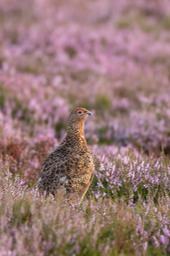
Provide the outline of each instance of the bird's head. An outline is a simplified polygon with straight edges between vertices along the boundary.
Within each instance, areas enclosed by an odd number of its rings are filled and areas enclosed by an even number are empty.
[[[84,108],[77,108],[73,111],[72,111],[68,119],[67,124],[67,128],[68,132],[71,131],[78,131],[83,132],[84,130],[84,122],[87,116],[91,115],[92,113],[86,109]]]

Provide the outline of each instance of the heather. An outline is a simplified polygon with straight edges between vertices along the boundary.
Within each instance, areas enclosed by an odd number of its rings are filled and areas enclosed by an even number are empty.
[[[170,131],[170,7],[168,0],[136,1],[111,1],[32,0],[28,1],[0,0],[0,202],[0,255],[141,255],[169,255],[170,249]],[[59,144],[66,132],[65,127],[68,114],[76,106],[86,107],[95,114],[86,121],[85,133],[95,160],[95,174],[93,182],[82,204],[78,206],[68,202],[63,202],[61,198],[39,198],[36,183],[43,159]]]

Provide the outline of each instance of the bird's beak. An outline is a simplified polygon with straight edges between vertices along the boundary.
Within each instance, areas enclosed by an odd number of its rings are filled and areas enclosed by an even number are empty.
[[[91,115],[93,114],[89,111],[87,111],[86,113],[87,115]]]

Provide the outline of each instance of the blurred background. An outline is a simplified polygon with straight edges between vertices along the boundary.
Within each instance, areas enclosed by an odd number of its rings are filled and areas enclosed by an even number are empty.
[[[89,144],[98,146],[107,145],[118,147],[130,147],[157,155],[163,148],[166,154],[170,154],[170,5],[168,0],[152,0],[148,1],[140,0],[104,0],[25,0],[21,1],[15,0],[0,0],[0,121],[1,153],[3,157],[8,157],[14,165],[15,170],[20,163],[21,155],[30,156],[30,159],[37,158],[32,163],[34,169],[39,168],[39,164],[50,149],[54,148],[64,136],[66,120],[70,111],[76,106],[83,106],[94,112],[93,118],[89,118],[86,124],[86,134]]]

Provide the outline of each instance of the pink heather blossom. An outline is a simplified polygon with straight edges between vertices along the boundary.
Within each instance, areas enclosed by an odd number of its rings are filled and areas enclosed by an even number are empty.
[[[166,238],[170,237],[170,229],[166,226],[161,230],[163,230],[164,236],[168,237]]]
[[[168,245],[169,244],[169,240],[166,236],[162,235],[160,235],[160,242],[165,245]]]

